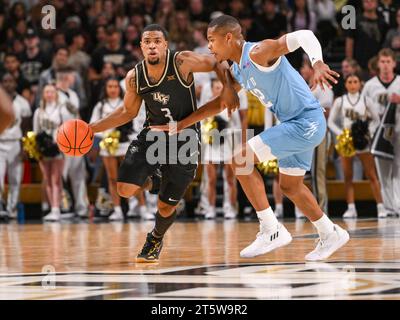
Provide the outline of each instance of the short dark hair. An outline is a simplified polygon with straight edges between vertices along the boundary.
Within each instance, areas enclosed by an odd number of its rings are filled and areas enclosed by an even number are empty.
[[[143,30],[141,34],[141,38],[142,38],[144,33],[148,31],[158,31],[162,32],[164,37],[167,42],[168,40],[168,33],[165,28],[160,25],[156,24],[148,24]]]
[[[4,57],[4,59],[8,58],[9,57],[13,57],[17,59],[19,62],[20,60],[20,59],[17,54],[16,54],[13,52],[7,52]]]
[[[214,19],[209,23],[208,27],[210,28],[223,29],[221,28],[228,29],[226,28],[231,29],[235,28],[240,25],[239,21],[235,18],[231,16],[227,15],[222,15]]]

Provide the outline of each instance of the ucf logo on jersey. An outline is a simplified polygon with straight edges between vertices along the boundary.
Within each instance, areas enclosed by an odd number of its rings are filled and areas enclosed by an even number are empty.
[[[162,103],[164,105],[166,105],[168,102],[170,98],[170,95],[165,95],[160,92],[154,92],[156,93],[152,93],[154,101],[156,101]]]

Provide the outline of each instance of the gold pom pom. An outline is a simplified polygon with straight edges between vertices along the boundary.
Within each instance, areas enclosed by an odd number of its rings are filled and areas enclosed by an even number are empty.
[[[218,124],[217,123],[213,117],[211,117],[206,119],[202,125],[202,139],[204,143],[208,144],[212,144],[213,142],[213,134],[211,131],[215,129],[217,129]]]
[[[106,150],[110,155],[114,156],[116,153],[119,147],[120,133],[120,131],[116,130],[105,135],[105,137],[101,140],[99,145],[102,150]]]
[[[30,132],[27,132],[26,136],[22,138],[23,148],[24,151],[26,151],[29,157],[38,161],[41,157],[41,155],[38,149],[36,141],[36,133],[32,131],[28,131]]]
[[[278,174],[279,170],[278,163],[277,159],[273,159],[275,160],[271,160],[259,163],[257,166],[258,169],[265,175],[271,174],[276,175]]]
[[[342,133],[341,134],[337,136],[337,142],[335,146],[336,149],[339,154],[344,157],[351,157],[355,155],[356,151],[353,142],[353,140],[350,129],[344,129]]]

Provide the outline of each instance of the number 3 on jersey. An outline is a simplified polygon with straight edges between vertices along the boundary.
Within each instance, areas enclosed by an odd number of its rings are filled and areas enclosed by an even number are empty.
[[[161,112],[162,111],[166,113],[165,116],[166,117],[168,118],[170,122],[174,122],[174,120],[171,113],[169,108],[161,108]]]

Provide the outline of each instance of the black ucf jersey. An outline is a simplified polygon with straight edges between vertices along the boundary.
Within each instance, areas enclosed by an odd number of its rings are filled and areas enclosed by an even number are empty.
[[[167,49],[166,61],[163,74],[160,80],[154,84],[150,83],[145,62],[144,60],[139,63],[135,66],[136,78],[137,92],[144,101],[146,109],[146,120],[144,124],[145,128],[151,125],[160,125],[167,124],[172,121],[179,121],[187,117],[197,109],[194,82],[188,83],[181,78],[175,60],[179,52],[172,52]],[[196,124],[190,127],[198,131],[200,125]]]

